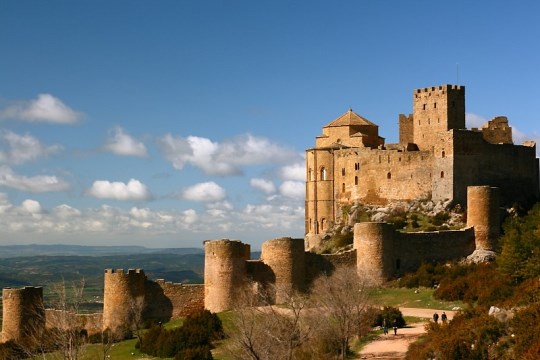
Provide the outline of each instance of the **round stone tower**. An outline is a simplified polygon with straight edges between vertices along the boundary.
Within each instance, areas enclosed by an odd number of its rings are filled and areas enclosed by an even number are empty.
[[[104,276],[104,294],[103,317],[103,330],[108,329],[112,331],[115,336],[125,336],[133,323],[138,317],[140,320],[144,305],[145,285],[146,277],[143,269],[129,269],[127,273],[122,269],[106,269]]]
[[[262,244],[261,260],[271,268],[275,276],[275,283],[276,289],[275,302],[278,304],[285,302],[287,299],[287,294],[291,295],[291,291],[296,290],[303,291],[305,283],[305,259],[304,240],[286,237],[267,241]]]
[[[205,259],[204,279],[205,291],[205,308],[213,312],[219,312],[230,309],[235,305],[236,295],[239,290],[241,290],[246,280],[246,261],[250,259],[250,245],[234,240],[222,239],[222,240],[204,241]]]
[[[357,252],[357,270],[360,277],[364,279],[369,283],[375,285],[383,283],[394,274],[394,259],[393,248],[394,228],[391,224],[370,222],[364,222],[362,223],[356,223],[354,227],[354,247]]]
[[[467,189],[467,226],[474,226],[475,242],[476,250],[480,249],[494,251],[496,247],[498,237],[500,236],[500,223],[499,208],[500,196],[499,189],[495,187],[485,186],[469,186]]]
[[[45,327],[45,312],[43,302],[43,287],[25,287],[20,289],[6,288],[3,289],[3,311],[2,334],[2,342],[6,342],[12,340],[17,342],[27,337],[33,337],[39,340],[39,334],[41,334]]]

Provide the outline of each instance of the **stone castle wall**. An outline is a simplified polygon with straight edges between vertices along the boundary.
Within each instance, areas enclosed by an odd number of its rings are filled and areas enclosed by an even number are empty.
[[[144,312],[144,319],[156,323],[160,321],[165,322],[171,319],[180,318],[204,309],[204,284],[186,284],[167,282],[159,278],[157,281],[147,281],[145,291],[146,306]]]
[[[45,309],[45,317],[46,321],[45,326],[48,329],[60,329],[64,330],[75,329],[84,329],[89,337],[90,336],[101,333],[103,329],[102,327],[103,313],[81,314],[77,314],[55,309]]]

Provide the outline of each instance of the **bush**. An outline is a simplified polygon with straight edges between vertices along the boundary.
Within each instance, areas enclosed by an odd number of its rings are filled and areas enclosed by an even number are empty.
[[[212,313],[207,310],[203,310],[187,317],[184,322],[182,327],[170,330],[167,330],[160,326],[154,326],[145,333],[136,345],[143,352],[150,355],[161,357],[174,357],[180,359],[202,359],[200,360],[213,359],[210,352],[211,346],[211,341],[223,338],[223,330],[221,321],[216,314]]]
[[[375,320],[373,326],[383,326],[383,319],[387,320],[386,321],[387,327],[391,327],[395,319],[399,328],[402,328],[406,326],[406,322],[401,312],[397,307],[386,306],[376,314]]]
[[[442,278],[439,286],[434,293],[435,298],[444,300],[453,301],[459,300],[484,306],[499,305],[512,295],[514,290],[511,277],[507,275],[500,273],[495,265],[490,263],[466,266],[456,266],[446,276]]]
[[[450,271],[449,267],[445,265],[440,264],[426,263],[422,263],[416,272],[407,274],[399,281],[399,285],[409,288],[426,287],[430,288],[440,283],[442,278]]]

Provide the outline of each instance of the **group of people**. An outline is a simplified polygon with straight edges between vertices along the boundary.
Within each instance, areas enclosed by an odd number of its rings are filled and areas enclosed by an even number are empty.
[[[440,318],[441,318],[442,323],[445,324],[447,323],[447,316],[445,312],[443,311]],[[436,323],[438,323],[439,317],[439,315],[436,311],[433,315],[433,321]]]
[[[388,329],[387,322],[385,318],[383,318],[382,325],[382,327],[384,335],[388,335]],[[446,324],[448,319],[447,314],[443,311],[440,317],[442,324]],[[396,319],[394,319],[392,325],[394,333],[394,335],[397,335],[397,330],[398,328]],[[436,311],[433,315],[433,321],[438,324],[439,316],[439,315]]]
[[[383,318],[382,326],[384,335],[388,335],[388,328],[387,323],[385,318]],[[394,319],[392,325],[394,333],[394,335],[397,335],[397,330],[398,326],[397,325],[397,321],[398,320]]]

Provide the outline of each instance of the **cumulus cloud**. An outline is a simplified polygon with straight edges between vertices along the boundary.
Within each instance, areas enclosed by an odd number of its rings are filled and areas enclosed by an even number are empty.
[[[247,134],[219,143],[206,138],[191,136],[184,138],[168,134],[157,141],[166,159],[171,162],[174,168],[180,170],[187,164],[197,167],[207,174],[226,176],[242,174],[242,167],[267,163],[285,163],[297,158],[298,154],[290,149],[278,145],[265,138],[258,137]]]
[[[280,177],[284,180],[301,181],[305,182],[306,178],[306,167],[305,162],[300,162],[289,165],[283,166],[280,170]]]
[[[213,181],[209,182],[199,183],[182,190],[182,197],[185,199],[200,202],[216,202],[225,199],[226,193],[224,189]]]
[[[106,150],[118,155],[143,157],[147,156],[147,150],[144,144],[140,141],[138,141],[133,138],[120,127],[116,127],[109,131],[109,136],[104,146],[105,150]]]
[[[273,182],[268,180],[258,178],[254,178],[250,180],[250,185],[255,188],[262,191],[267,194],[271,194],[276,192],[276,188]]]
[[[0,110],[0,118],[7,118],[16,119],[33,122],[45,122],[63,124],[72,124],[77,122],[81,119],[82,114],[72,109],[66,105],[59,99],[50,94],[39,94],[37,98],[33,100],[20,102],[7,107],[7,108]]]
[[[97,198],[106,199],[111,199],[127,201],[132,200],[147,200],[151,198],[151,194],[146,185],[135,179],[130,179],[127,184],[122,182],[112,182],[105,180],[96,180],[87,192],[90,195]]]
[[[34,200],[28,199],[27,199],[22,202],[21,207],[24,210],[31,214],[38,214],[42,212],[42,208],[39,202]]]
[[[69,183],[55,176],[43,175],[39,175],[31,177],[16,174],[11,168],[3,164],[0,168],[0,186],[3,186],[23,191],[38,192],[66,191],[70,188]]]
[[[59,145],[45,146],[36,138],[28,134],[20,135],[10,131],[4,131],[0,133],[0,162],[8,163],[19,164],[60,152],[63,148]],[[3,143],[8,148],[2,150]]]
[[[305,195],[305,183],[297,181],[284,181],[280,186],[280,193],[284,196],[292,198],[297,199],[303,198]]]

